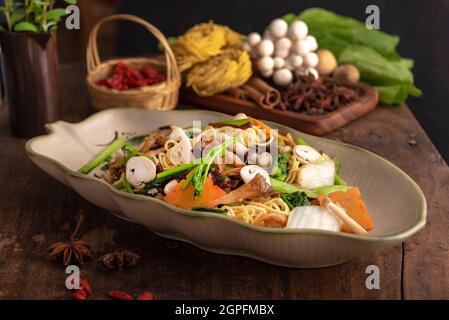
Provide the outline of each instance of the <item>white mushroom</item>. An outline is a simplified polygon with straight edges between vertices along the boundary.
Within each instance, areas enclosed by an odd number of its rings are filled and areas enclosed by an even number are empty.
[[[276,50],[274,54],[276,58],[277,57],[282,58],[284,59],[287,58],[289,54],[289,50],[283,49],[279,49],[277,50]]]
[[[252,48],[251,46],[248,42],[244,42],[242,46],[244,51],[249,52],[253,49]]]
[[[310,53],[310,48],[308,42],[307,42],[303,40],[298,40],[293,43],[291,51],[295,54],[303,56],[305,56]]]
[[[274,63],[273,58],[272,58],[269,56],[264,56],[257,61],[257,66],[260,71],[268,71],[273,69],[274,67]]]
[[[319,60],[318,55],[315,53],[311,52],[304,56],[304,63],[305,67],[311,68],[315,68],[318,64]]]
[[[315,37],[310,35],[308,35],[304,40],[307,42],[311,51],[316,51],[318,48],[318,44]]]
[[[259,44],[261,40],[261,35],[259,33],[255,32],[249,34],[247,39],[248,43],[251,47],[253,47]]]
[[[156,176],[156,166],[151,160],[146,157],[142,156],[135,156],[137,157],[132,157],[127,161],[126,166],[126,178],[130,185],[137,189],[142,189],[145,187],[145,183],[152,181]]]
[[[302,56],[294,54],[292,54],[288,59],[288,64],[291,68],[292,69],[296,69],[302,66],[303,62],[303,60]]]
[[[271,181],[269,175],[266,170],[256,165],[248,165],[243,167],[240,171],[240,175],[243,180],[245,183],[249,183],[257,174],[261,175],[269,185],[271,185]]]
[[[268,78],[272,77],[272,76],[274,72],[274,71],[272,68],[271,70],[263,71],[261,71],[261,75],[266,78]]]
[[[294,154],[299,158],[305,163],[314,162],[318,160],[322,157],[322,154],[313,148],[307,145],[296,145],[293,150]]]
[[[270,24],[268,29],[271,35],[276,38],[282,37],[286,35],[288,29],[288,25],[286,21],[282,19],[274,19]]]
[[[173,191],[176,187],[178,183],[179,182],[175,179],[173,180],[172,180],[165,185],[164,190],[164,194],[166,195]]]
[[[274,45],[272,41],[267,39],[263,39],[257,46],[257,53],[262,57],[266,56],[270,56],[273,54],[274,50]]]
[[[308,32],[308,28],[305,22],[301,21],[297,20],[299,21],[294,21],[289,27],[288,32],[290,39],[295,40],[299,40],[303,39],[307,36]]]
[[[284,37],[277,40],[276,39],[275,45],[275,49],[278,50],[289,50],[291,46],[291,40],[288,38]]]
[[[285,65],[285,61],[283,58],[279,57],[276,57],[273,59],[274,63],[274,69],[279,69],[284,67]]]
[[[286,86],[290,84],[291,83],[293,79],[293,75],[291,71],[286,68],[281,68],[283,69],[276,70],[274,74],[273,79],[276,84],[280,86]]]

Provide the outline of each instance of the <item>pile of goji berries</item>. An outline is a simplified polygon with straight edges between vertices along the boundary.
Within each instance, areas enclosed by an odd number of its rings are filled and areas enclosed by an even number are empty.
[[[92,292],[89,284],[87,280],[80,279],[80,288],[75,290],[73,294],[73,300],[86,300],[91,293]],[[116,290],[111,290],[106,293],[109,297],[115,300],[134,300],[133,296],[125,292]],[[154,300],[153,292],[145,292],[139,296],[137,300]]]
[[[121,90],[119,91],[133,89],[141,87],[154,85],[166,80],[165,75],[150,67],[144,67],[139,70],[139,69],[134,68],[125,62],[119,61],[114,67],[111,75],[105,79],[99,80],[95,82],[97,85],[105,87],[110,89]]]

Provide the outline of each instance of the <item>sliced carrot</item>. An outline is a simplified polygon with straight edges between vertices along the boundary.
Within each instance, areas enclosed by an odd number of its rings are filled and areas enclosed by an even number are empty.
[[[213,181],[209,178],[207,178],[202,190],[200,196],[195,199],[194,196],[194,188],[192,183],[189,183],[187,187],[183,191],[181,188],[185,181],[185,180],[180,181],[176,186],[174,190],[165,196],[164,200],[169,203],[177,207],[189,210],[195,207],[207,207],[207,203],[214,199],[225,195],[227,193],[218,186],[213,184]]]
[[[269,137],[272,129],[267,125],[262,122],[261,121],[254,118],[250,117],[251,121],[257,126],[262,128],[266,130],[268,134]],[[278,138],[283,141],[286,142],[290,142],[290,139],[287,137],[283,135],[278,133]]]
[[[367,231],[371,230],[374,226],[370,214],[366,211],[366,206],[363,200],[359,189],[355,187],[350,189],[346,192],[334,192],[328,195],[333,202],[337,203],[346,210],[347,214],[359,224]],[[352,230],[344,223],[341,231],[349,233],[352,233]],[[321,205],[325,196],[320,196],[318,199]]]

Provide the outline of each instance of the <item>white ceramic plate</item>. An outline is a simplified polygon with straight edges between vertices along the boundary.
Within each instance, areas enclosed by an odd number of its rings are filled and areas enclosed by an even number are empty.
[[[342,164],[341,175],[348,184],[359,187],[374,221],[375,229],[365,236],[316,230],[275,229],[263,228],[246,224],[226,216],[212,213],[194,212],[176,208],[160,200],[118,191],[101,180],[78,173],[77,170],[89,161],[103,148],[97,145],[112,141],[115,132],[130,134],[146,134],[164,124],[191,125],[193,120],[200,120],[204,123],[215,122],[230,117],[223,114],[201,110],[155,111],[136,109],[113,109],[100,112],[77,124],[71,124],[61,121],[48,125],[49,134],[32,139],[26,143],[26,150],[31,159],[45,172],[73,189],[90,202],[115,214],[124,219],[140,223],[159,235],[191,243],[205,250],[218,253],[240,255],[283,266],[311,268],[338,264],[362,255],[367,255],[402,242],[425,226],[426,216],[426,200],[421,190],[413,180],[396,166],[373,153],[354,146],[308,135],[278,124],[267,122],[284,133],[290,132],[294,137],[300,135],[310,144],[332,156],[339,157]]]

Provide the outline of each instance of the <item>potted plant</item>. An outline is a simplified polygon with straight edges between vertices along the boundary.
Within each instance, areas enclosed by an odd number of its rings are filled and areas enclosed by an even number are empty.
[[[66,8],[56,8],[56,0],[4,0],[4,6],[0,8],[0,13],[4,15],[7,24],[1,25],[0,42],[3,59],[2,65],[6,97],[9,107],[9,115],[11,130],[14,135],[22,137],[30,137],[43,133],[45,123],[56,121],[59,116],[58,90],[59,66],[57,51],[55,31],[58,23],[66,13]],[[67,4],[76,4],[76,0],[63,0]]]

